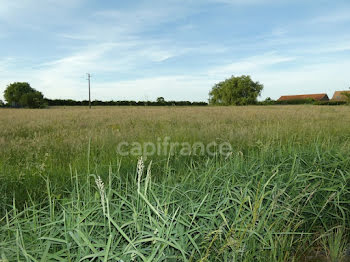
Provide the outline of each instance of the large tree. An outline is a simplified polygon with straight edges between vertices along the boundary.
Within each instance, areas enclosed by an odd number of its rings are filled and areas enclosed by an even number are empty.
[[[31,87],[29,83],[25,82],[16,82],[7,86],[6,90],[4,92],[4,97],[8,104],[12,106],[19,107],[41,108],[45,106],[45,101],[42,93],[38,91]]]
[[[232,77],[214,85],[212,89],[209,94],[209,103],[215,105],[243,105],[254,104],[257,102],[257,98],[261,93],[263,89],[263,85],[258,82],[253,81],[250,76],[243,75],[238,77],[232,76]]]

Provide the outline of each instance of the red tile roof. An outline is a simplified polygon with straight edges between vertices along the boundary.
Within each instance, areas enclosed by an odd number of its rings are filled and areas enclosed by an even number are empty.
[[[280,101],[297,100],[313,99],[317,101],[325,100],[329,100],[328,95],[324,93],[322,94],[316,94],[298,95],[294,95],[282,96],[277,100]]]
[[[333,96],[332,100],[337,101],[347,101],[347,99],[345,95],[342,94],[345,93],[350,93],[350,91],[336,91]]]

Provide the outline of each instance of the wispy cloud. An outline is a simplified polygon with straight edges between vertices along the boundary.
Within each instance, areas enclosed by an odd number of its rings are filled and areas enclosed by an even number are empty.
[[[50,24],[53,21],[64,23],[66,20],[62,20],[63,14],[68,12],[69,10],[77,8],[81,4],[82,0],[65,0],[61,1],[47,0],[37,0],[34,2],[31,0],[13,0],[9,1],[5,0],[0,0],[0,20],[8,22],[12,24],[21,25],[25,26],[29,23],[38,23],[42,26],[46,25],[41,23],[46,20],[46,24]]]
[[[106,83],[101,83],[96,85],[96,89],[100,94],[106,94],[98,97],[104,99],[123,99],[146,100],[155,100],[157,97],[162,96],[168,100],[179,100],[202,101],[206,101],[208,92],[208,80],[210,81],[207,76],[183,75],[171,75],[169,76],[142,78],[131,80]],[[105,95],[109,93],[115,94],[115,97]],[[212,86],[215,82],[212,79]],[[130,93],[132,90],[132,96]]]
[[[324,24],[343,23],[349,21],[350,21],[350,9],[340,9],[342,10],[338,10],[322,15],[319,16],[311,19],[310,22],[314,24]]]
[[[223,66],[218,67],[213,69],[209,71],[209,75],[214,75],[227,76],[245,74],[251,74],[251,73],[263,70],[268,70],[270,66],[272,66],[292,61],[296,60],[296,57],[282,56],[275,53],[271,52],[272,53],[261,54],[263,55],[254,56],[242,59]]]
[[[260,4],[276,3],[279,1],[273,0],[206,0],[213,3],[218,3],[234,5],[245,5]],[[288,0],[282,0],[279,2],[285,2]]]
[[[263,97],[271,97],[277,99],[280,95],[312,93],[326,93],[330,96],[337,90],[343,90],[348,88],[349,84],[349,80],[347,70],[350,66],[350,61],[345,60],[334,62],[327,62],[302,66],[301,67],[287,70],[280,70],[277,75],[275,72],[260,72],[254,75],[260,81],[265,84],[265,89],[263,93]]]
[[[0,37],[2,41],[0,68],[0,97],[7,84],[16,81],[27,81],[50,98],[67,98],[82,99],[86,97],[86,72],[93,73],[93,97],[99,99],[152,99],[158,96],[163,96],[167,99],[179,99],[206,100],[209,89],[217,82],[233,75],[248,74],[265,85],[264,95],[275,97],[285,93],[321,91],[331,85],[331,78],[336,78],[334,88],[344,85],[348,73],[341,67],[348,66],[350,45],[350,37],[346,25],[350,22],[348,12],[350,6],[345,3],[344,8],[325,11],[315,4],[311,18],[302,1],[281,0],[225,0],[181,1],[165,0],[127,2],[102,2],[75,0],[70,1],[38,0],[34,5],[32,0],[16,0],[10,1],[0,0]],[[289,13],[288,18],[281,15],[278,11]],[[3,57],[12,57],[8,61]]]

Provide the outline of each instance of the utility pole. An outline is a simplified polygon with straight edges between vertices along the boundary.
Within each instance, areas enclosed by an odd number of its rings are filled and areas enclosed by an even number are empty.
[[[88,80],[87,78],[88,82],[89,96],[89,109],[91,109],[91,99],[90,84],[90,80],[91,76],[90,73],[87,73]]]

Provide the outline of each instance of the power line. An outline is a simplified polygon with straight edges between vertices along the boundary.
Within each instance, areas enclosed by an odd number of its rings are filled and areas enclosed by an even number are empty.
[[[90,79],[91,77],[90,73],[87,73],[88,80],[87,78],[88,82],[89,96],[89,109],[91,109],[91,98],[90,83]]]

